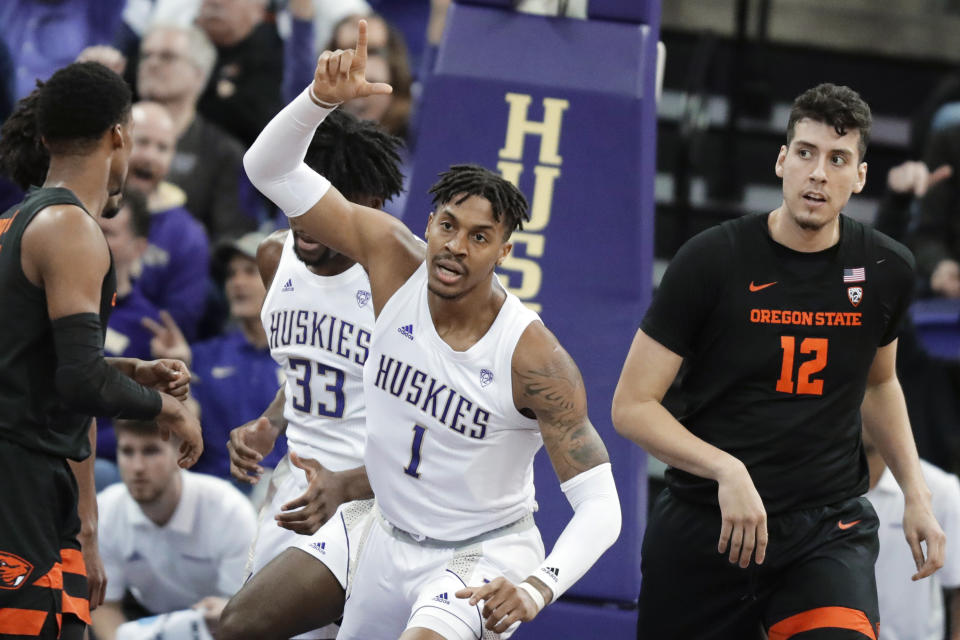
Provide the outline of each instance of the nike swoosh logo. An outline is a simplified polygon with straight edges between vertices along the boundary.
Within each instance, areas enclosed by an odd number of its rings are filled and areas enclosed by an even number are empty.
[[[759,285],[755,285],[753,281],[750,281],[749,288],[750,292],[756,292],[774,285],[777,284],[777,281]]]
[[[841,522],[843,521],[838,521],[838,528],[842,530],[846,530],[854,526],[860,522],[860,520],[856,520],[848,523]]]

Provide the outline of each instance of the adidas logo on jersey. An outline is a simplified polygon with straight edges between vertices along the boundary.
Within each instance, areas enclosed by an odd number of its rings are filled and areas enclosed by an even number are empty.
[[[290,292],[294,291],[294,286],[292,280],[292,278],[290,278],[284,284],[281,290],[283,292]]]
[[[370,292],[362,290],[357,290],[356,295],[356,299],[359,307],[364,307],[369,301],[371,296]]]
[[[412,341],[414,339],[413,330],[413,325],[409,324],[398,328],[398,332]]]
[[[558,581],[559,577],[559,569],[555,567],[544,567],[540,569],[544,573],[548,575],[556,582]]]
[[[444,592],[437,595],[431,600],[444,604],[450,604],[448,597],[448,592]]]
[[[320,553],[325,555],[325,542],[315,542],[311,543],[310,547],[314,549]]]

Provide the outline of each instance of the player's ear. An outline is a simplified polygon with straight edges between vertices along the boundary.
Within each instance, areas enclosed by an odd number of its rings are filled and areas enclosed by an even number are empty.
[[[775,167],[775,173],[778,178],[783,178],[783,164],[786,158],[787,148],[786,144],[781,146],[776,162]]]
[[[501,266],[506,257],[510,254],[513,246],[513,242],[506,242],[500,247],[499,255],[496,262],[497,266]]]
[[[424,234],[424,238],[428,240],[429,238],[429,229],[433,221],[434,217],[434,212],[432,212],[428,215],[428,219]]]
[[[858,174],[858,179],[853,188],[853,193],[860,193],[865,185],[867,173],[867,162],[861,162],[858,166],[857,170]]]

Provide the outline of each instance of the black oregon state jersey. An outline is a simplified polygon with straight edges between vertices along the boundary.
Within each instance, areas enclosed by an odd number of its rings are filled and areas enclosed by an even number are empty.
[[[59,187],[29,190],[24,201],[0,215],[0,437],[55,456],[81,460],[90,454],[87,432],[91,417],[71,412],[59,398],[54,382],[57,360],[44,290],[32,284],[23,273],[21,261],[21,240],[24,230],[37,213],[49,206],[60,204],[83,206],[71,191]],[[104,278],[101,290],[100,316],[102,327],[106,327],[116,291],[116,278],[111,258],[111,265]]]
[[[775,242],[768,233],[768,214],[745,216],[707,230],[686,243],[671,262],[641,326],[645,333],[686,360],[680,374],[677,418],[693,434],[740,459],[746,465],[768,513],[826,505],[864,493],[868,485],[868,470],[862,450],[860,409],[869,369],[879,347],[893,342],[909,302],[915,261],[906,248],[872,229],[841,214],[839,243],[816,254],[796,252]],[[717,503],[717,483],[673,468],[667,470],[667,483],[676,496],[703,503]]]

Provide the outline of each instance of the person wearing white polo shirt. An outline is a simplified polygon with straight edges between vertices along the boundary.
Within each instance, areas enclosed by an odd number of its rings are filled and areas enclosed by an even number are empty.
[[[151,614],[163,614],[193,608],[199,611],[213,635],[215,623],[227,599],[240,588],[249,546],[255,533],[256,517],[250,501],[226,481],[207,475],[180,470],[177,466],[178,441],[162,441],[155,423],[119,420],[115,424],[117,439],[117,461],[123,483],[110,486],[98,495],[100,549],[108,580],[104,604],[94,612],[92,626],[98,640],[113,640],[119,636],[118,627],[128,620]]]
[[[934,515],[946,534],[945,562],[943,567],[928,579],[916,581],[910,579],[918,570],[908,546],[902,544],[903,535],[904,497],[896,481],[865,431],[863,440],[869,466],[870,488],[866,496],[873,505],[879,519],[879,555],[875,566],[880,612],[879,640],[943,640],[946,627],[945,600],[950,611],[951,627],[948,640],[960,640],[960,532],[960,482],[957,477],[921,459],[921,471],[931,492]]]

